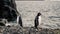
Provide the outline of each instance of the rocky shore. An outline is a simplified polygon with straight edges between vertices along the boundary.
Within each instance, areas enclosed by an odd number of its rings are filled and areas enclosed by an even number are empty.
[[[18,26],[6,27],[2,26],[4,27],[0,27],[0,34],[60,34],[60,30],[58,29],[46,29],[40,28],[36,29],[33,27],[22,27]]]

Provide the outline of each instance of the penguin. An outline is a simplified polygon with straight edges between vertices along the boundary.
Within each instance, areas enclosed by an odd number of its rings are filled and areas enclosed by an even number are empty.
[[[37,28],[37,26],[41,24],[41,13],[39,12],[35,18],[34,23],[35,21],[35,28]]]
[[[21,16],[17,16],[17,23],[20,24],[21,27],[23,27],[22,22]]]

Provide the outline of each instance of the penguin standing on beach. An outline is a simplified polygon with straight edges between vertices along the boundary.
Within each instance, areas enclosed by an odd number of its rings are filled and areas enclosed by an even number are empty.
[[[34,23],[35,21],[35,28],[37,28],[37,26],[41,24],[41,13],[38,13],[36,17],[35,18]]]

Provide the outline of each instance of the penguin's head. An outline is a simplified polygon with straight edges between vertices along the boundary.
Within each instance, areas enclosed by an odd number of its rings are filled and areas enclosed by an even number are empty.
[[[40,11],[37,15],[38,16],[42,15],[41,14]]]

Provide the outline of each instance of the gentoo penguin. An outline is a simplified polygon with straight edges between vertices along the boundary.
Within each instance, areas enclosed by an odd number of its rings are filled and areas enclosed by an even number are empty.
[[[38,13],[36,17],[35,18],[34,23],[35,21],[35,28],[37,28],[37,26],[41,24],[41,13]]]

